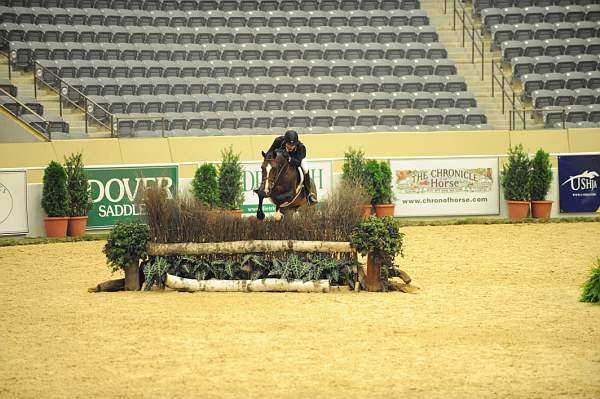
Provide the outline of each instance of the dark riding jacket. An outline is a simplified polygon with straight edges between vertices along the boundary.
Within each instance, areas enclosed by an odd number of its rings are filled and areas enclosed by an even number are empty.
[[[289,164],[295,167],[300,167],[301,162],[306,156],[306,148],[299,140],[297,143],[294,152],[288,153],[285,146],[284,135],[276,138],[271,146],[267,152],[267,154],[271,154],[274,155],[274,151],[278,150],[278,149],[282,151],[284,155],[288,154],[290,155]]]

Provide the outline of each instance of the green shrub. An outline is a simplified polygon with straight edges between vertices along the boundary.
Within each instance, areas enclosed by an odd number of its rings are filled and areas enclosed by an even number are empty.
[[[368,184],[368,178],[366,174],[364,154],[361,150],[355,150],[351,148],[344,154],[345,159],[344,159],[342,179],[343,182],[350,185],[355,185],[366,188]]]
[[[582,287],[582,294],[580,298],[580,302],[600,303],[600,258],[597,258],[595,266],[593,266],[588,280]]]
[[[196,170],[193,182],[192,183],[192,190],[195,197],[204,205],[210,207],[216,207],[219,203],[219,190],[217,176],[217,170],[215,166],[211,164],[204,164]]]
[[[520,144],[511,149],[510,147],[508,154],[508,162],[504,164],[501,173],[501,184],[504,191],[504,197],[506,200],[519,201],[529,201],[529,171],[530,161],[521,144]]]
[[[377,218],[372,216],[357,226],[352,233],[350,237],[350,243],[363,256],[368,255],[375,258],[376,262],[381,264],[381,281],[385,289],[387,289],[388,283],[388,277],[393,277],[398,275],[394,265],[394,259],[399,254],[403,257],[403,243],[404,233],[400,233],[400,225],[398,221],[392,217]]]
[[[50,217],[60,217],[69,216],[70,202],[69,194],[67,186],[67,175],[62,165],[55,161],[51,161],[44,171],[43,182],[42,206],[46,213]]]
[[[226,209],[239,209],[244,202],[243,181],[243,171],[240,163],[239,162],[239,154],[234,154],[231,146],[227,149],[222,151],[222,162],[219,169],[219,179],[218,181],[220,206]]]
[[[354,288],[355,275],[353,271],[356,261],[350,254],[300,253],[295,252],[287,254],[280,254],[276,257],[271,254],[246,254],[210,256],[211,255],[155,257],[145,264],[144,268],[145,282],[145,289],[149,291],[155,283],[159,288],[164,288],[167,273],[175,276],[200,280],[218,279],[231,280],[253,280],[266,278],[299,279],[305,281],[327,279],[331,285],[346,285]]]
[[[370,160],[365,163],[365,171],[367,183],[366,189],[371,197],[371,204],[375,205],[386,204],[390,204],[392,201],[392,174],[388,163],[385,161]]]
[[[65,167],[68,179],[68,189],[70,200],[70,209],[69,216],[86,216],[89,211],[92,207],[92,201],[89,192],[89,187],[87,178],[84,171],[81,152],[76,154],[72,154],[67,158],[65,158]]]
[[[540,201],[544,200],[549,190],[552,179],[551,163],[549,158],[549,154],[541,149],[538,149],[531,163],[531,168],[529,178],[529,187],[530,197],[532,201]]]
[[[149,240],[149,230],[147,226],[136,221],[130,221],[123,223],[118,221],[110,233],[103,251],[107,258],[107,263],[113,272],[124,269],[130,264],[145,260],[147,256],[147,244]]]

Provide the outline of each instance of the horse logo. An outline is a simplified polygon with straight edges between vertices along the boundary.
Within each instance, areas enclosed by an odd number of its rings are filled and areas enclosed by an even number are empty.
[[[563,186],[569,182],[573,191],[577,191],[581,189],[592,189],[597,187],[595,180],[599,175],[596,171],[591,171],[587,170],[582,173],[578,175],[571,176],[560,185]]]

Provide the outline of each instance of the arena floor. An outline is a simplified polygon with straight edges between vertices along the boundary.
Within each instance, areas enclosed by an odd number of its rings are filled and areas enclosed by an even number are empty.
[[[342,397],[347,398],[600,398],[600,306],[577,302],[581,286],[600,251],[600,223],[576,223],[570,224],[406,227],[406,257],[399,264],[422,289],[418,294],[389,293],[283,294],[244,294],[149,292],[89,294],[87,288],[111,277],[101,251],[104,241],[0,248],[0,269],[5,277],[0,281],[0,397],[51,398],[97,397],[198,398]]]

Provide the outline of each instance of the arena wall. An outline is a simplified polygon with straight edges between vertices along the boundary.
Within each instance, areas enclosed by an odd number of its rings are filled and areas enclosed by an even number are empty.
[[[504,156],[511,145],[522,143],[531,154],[539,148],[551,153],[600,152],[600,129],[578,129],[558,130],[554,129],[533,131],[504,131],[445,132],[334,134],[300,135],[302,141],[308,146],[308,158],[341,158],[349,147],[360,148],[370,157],[454,156],[468,155],[485,155]],[[41,182],[43,168],[52,160],[62,161],[64,156],[74,152],[83,152],[86,165],[102,165],[179,163],[220,160],[222,150],[231,144],[240,155],[240,159],[246,161],[259,159],[261,150],[266,150],[275,136],[222,136],[218,137],[178,137],[174,138],[66,140],[38,143],[20,143],[0,144],[0,168],[33,168],[28,171],[28,181],[32,183]],[[181,167],[180,177],[192,177],[195,169],[194,164]],[[341,170],[341,160],[334,163],[334,173]]]
[[[63,161],[64,157],[73,152],[83,152],[86,166],[179,163],[180,191],[185,192],[189,190],[191,179],[200,161],[220,161],[222,150],[231,144],[243,162],[259,160],[261,150],[266,150],[275,136],[249,136],[233,137],[217,137],[138,139],[106,139],[58,141],[38,143],[22,143],[0,144],[0,168],[27,169],[28,195],[27,202],[29,225],[29,236],[41,236],[45,234],[43,223],[43,212],[40,206],[43,170],[51,160]],[[362,149],[368,157],[384,158],[496,155],[502,161],[510,145],[521,143],[531,153],[541,148],[553,154],[554,178],[548,197],[558,203],[557,154],[600,152],[600,129],[565,130],[462,132],[380,133],[301,135],[301,139],[308,147],[309,159],[332,159],[334,182],[339,179],[344,151],[350,147]],[[580,216],[597,216],[597,214],[560,214],[558,206],[554,206],[551,217]],[[500,219],[508,216],[500,189]]]

